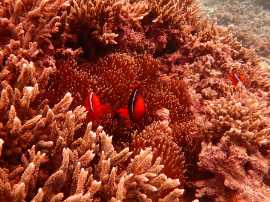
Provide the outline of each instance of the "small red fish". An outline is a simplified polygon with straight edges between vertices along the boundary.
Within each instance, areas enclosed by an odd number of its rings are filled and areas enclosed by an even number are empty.
[[[141,94],[138,89],[135,89],[132,93],[129,99],[128,109],[129,115],[131,120],[135,122],[138,122],[143,119],[144,115],[145,115],[146,109],[144,98]]]
[[[242,84],[245,80],[245,76],[243,74],[231,73],[228,75],[228,78],[232,83],[235,87],[239,82],[242,82]]]
[[[99,96],[95,95],[92,91],[86,98],[85,103],[86,110],[88,111],[88,115],[90,120],[94,121],[95,120],[100,120],[104,114],[110,112],[111,108],[109,104],[102,104],[100,100]]]

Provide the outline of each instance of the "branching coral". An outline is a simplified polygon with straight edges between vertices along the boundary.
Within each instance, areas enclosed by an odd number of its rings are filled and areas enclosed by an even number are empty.
[[[30,48],[31,43],[37,42],[40,47],[51,49],[53,48],[50,39],[53,33],[58,32],[59,21],[61,17],[56,15],[56,12],[64,5],[64,1],[60,0],[54,1],[55,0],[46,1],[42,0],[42,1],[37,0],[33,1],[29,1],[25,2],[20,0],[18,1],[4,1],[0,12],[2,24],[1,29],[5,29],[2,32],[6,29],[10,30],[6,33],[14,33],[9,35],[9,40],[5,41],[8,42],[2,45],[7,45],[10,39],[14,40],[17,44],[16,45],[17,48],[13,47],[12,49],[22,48],[26,49]],[[9,50],[13,53],[14,53],[14,50]],[[10,26],[6,27],[5,24]]]
[[[161,122],[153,123],[149,126],[140,134],[134,134],[134,138],[133,141],[132,146],[137,150],[141,148],[152,147],[154,154],[154,158],[161,157],[161,162],[165,167],[164,172],[169,176],[178,178],[184,182],[185,174],[185,160],[180,147],[173,141],[172,134],[172,129],[168,127],[168,122],[166,121]]]
[[[183,190],[175,188],[179,185],[179,180],[172,180],[161,173],[163,166],[159,164],[161,159],[157,158],[152,164],[152,153],[150,149],[143,150],[131,160],[129,158],[131,154],[127,148],[119,152],[115,151],[112,144],[112,139],[103,132],[102,128],[98,128],[96,132],[91,131],[91,124],[88,124],[85,134],[70,145],[72,149],[64,148],[63,149],[56,144],[53,152],[46,157],[46,153],[36,152],[34,146],[29,152],[29,160],[24,154],[22,160],[25,166],[12,169],[1,169],[1,193],[0,197],[1,201],[21,201],[25,200],[40,201],[91,201],[95,200],[108,201],[112,201],[147,200],[160,198],[159,201],[176,201],[183,194]],[[48,173],[43,169],[50,165],[47,163],[60,153],[54,151],[59,149],[63,151],[62,157],[62,162],[58,167],[46,180],[43,186],[36,190],[38,185]],[[59,136],[58,141],[61,137],[64,142],[64,137]],[[125,164],[127,164],[127,168],[123,170]],[[68,196],[65,200],[64,195]],[[96,161],[93,165],[92,161]],[[9,179],[13,179],[10,183]]]
[[[145,0],[96,0],[64,0],[50,1],[40,0],[18,1],[6,0],[0,3],[0,32],[3,36],[0,41],[0,92],[0,201],[7,201],[158,201],[190,201],[200,199],[223,201],[256,200],[267,200],[269,193],[268,172],[269,132],[269,82],[266,74],[260,67],[256,56],[253,52],[242,47],[227,31],[200,18],[197,4],[191,0],[176,1],[172,0],[149,1]],[[84,106],[87,97],[94,94],[99,99],[98,104],[105,103],[111,108],[97,119],[87,112]],[[131,115],[135,99],[134,90],[139,91],[145,110],[141,119],[133,120]],[[91,107],[87,109],[94,113],[93,100],[89,99]],[[125,116],[118,115],[119,109],[127,110]]]
[[[209,125],[206,132],[209,136],[212,142],[217,142],[223,136],[229,136],[235,144],[243,145],[250,149],[253,147],[268,147],[269,136],[268,129],[269,131],[268,118],[269,111],[265,109],[268,103],[253,94],[249,93],[241,94],[235,94],[231,96],[225,97],[211,101],[207,102],[206,112],[209,119]]]

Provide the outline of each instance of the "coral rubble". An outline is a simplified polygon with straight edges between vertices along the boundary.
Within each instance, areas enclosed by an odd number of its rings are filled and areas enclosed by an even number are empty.
[[[103,201],[163,201],[270,201],[269,151],[270,147],[269,102],[269,77],[259,64],[259,60],[254,52],[241,46],[228,30],[211,23],[202,15],[196,2],[192,0],[7,0],[2,0],[0,4],[0,144],[0,201],[66,202]],[[140,91],[141,101],[146,109],[143,117],[138,120],[132,119],[135,96],[134,89]],[[90,115],[105,102],[108,107],[107,111],[97,118]],[[85,99],[94,93],[98,100],[93,107],[93,98]],[[88,108],[84,106],[87,100]]]

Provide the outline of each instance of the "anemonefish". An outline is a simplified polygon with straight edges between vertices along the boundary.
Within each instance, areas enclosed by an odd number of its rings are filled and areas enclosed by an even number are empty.
[[[142,120],[145,114],[146,110],[145,102],[144,98],[141,93],[140,93],[138,89],[134,89],[129,99],[128,105],[128,109],[129,115],[131,120],[135,122],[138,122]]]
[[[103,116],[111,110],[111,108],[109,104],[105,104],[101,103],[99,96],[96,95],[96,94],[92,92],[86,97],[85,101],[85,105],[86,109],[88,112],[88,116],[91,121],[98,120],[100,120],[102,117]]]
[[[122,119],[126,126],[130,125],[130,121],[137,122],[141,121],[145,115],[146,109],[144,98],[138,89],[134,89],[129,99],[127,107],[122,107],[115,110],[114,111],[118,117]],[[85,106],[88,113],[88,116],[91,121],[103,119],[101,118],[107,113],[111,111],[111,106],[108,104],[103,104],[100,99],[101,98],[94,93],[92,92],[86,97],[85,102]]]
[[[234,73],[233,72],[228,75],[228,79],[231,81],[234,86],[235,86],[240,82],[242,82],[242,84],[245,80],[245,76],[242,74],[240,74]]]
[[[128,107],[125,107],[119,108],[116,110],[115,110],[118,116],[127,123],[129,123],[129,121],[138,122],[142,120],[145,114],[146,110],[146,108],[144,98],[141,94],[138,89],[134,89],[129,99],[128,103]]]

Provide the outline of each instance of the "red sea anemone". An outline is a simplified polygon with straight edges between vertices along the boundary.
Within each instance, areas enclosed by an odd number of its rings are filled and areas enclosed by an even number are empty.
[[[190,201],[198,199],[205,201],[231,201],[235,200],[256,201],[268,201],[269,184],[268,179],[269,121],[269,84],[266,73],[260,68],[256,55],[244,48],[226,31],[200,18],[198,6],[191,0],[174,1],[168,0],[138,0],[126,1],[112,0],[86,1],[82,0],[16,1],[6,0],[0,3],[0,33],[5,33],[0,42],[1,82],[0,115],[0,201],[180,201]],[[241,187],[248,187],[247,191]]]

